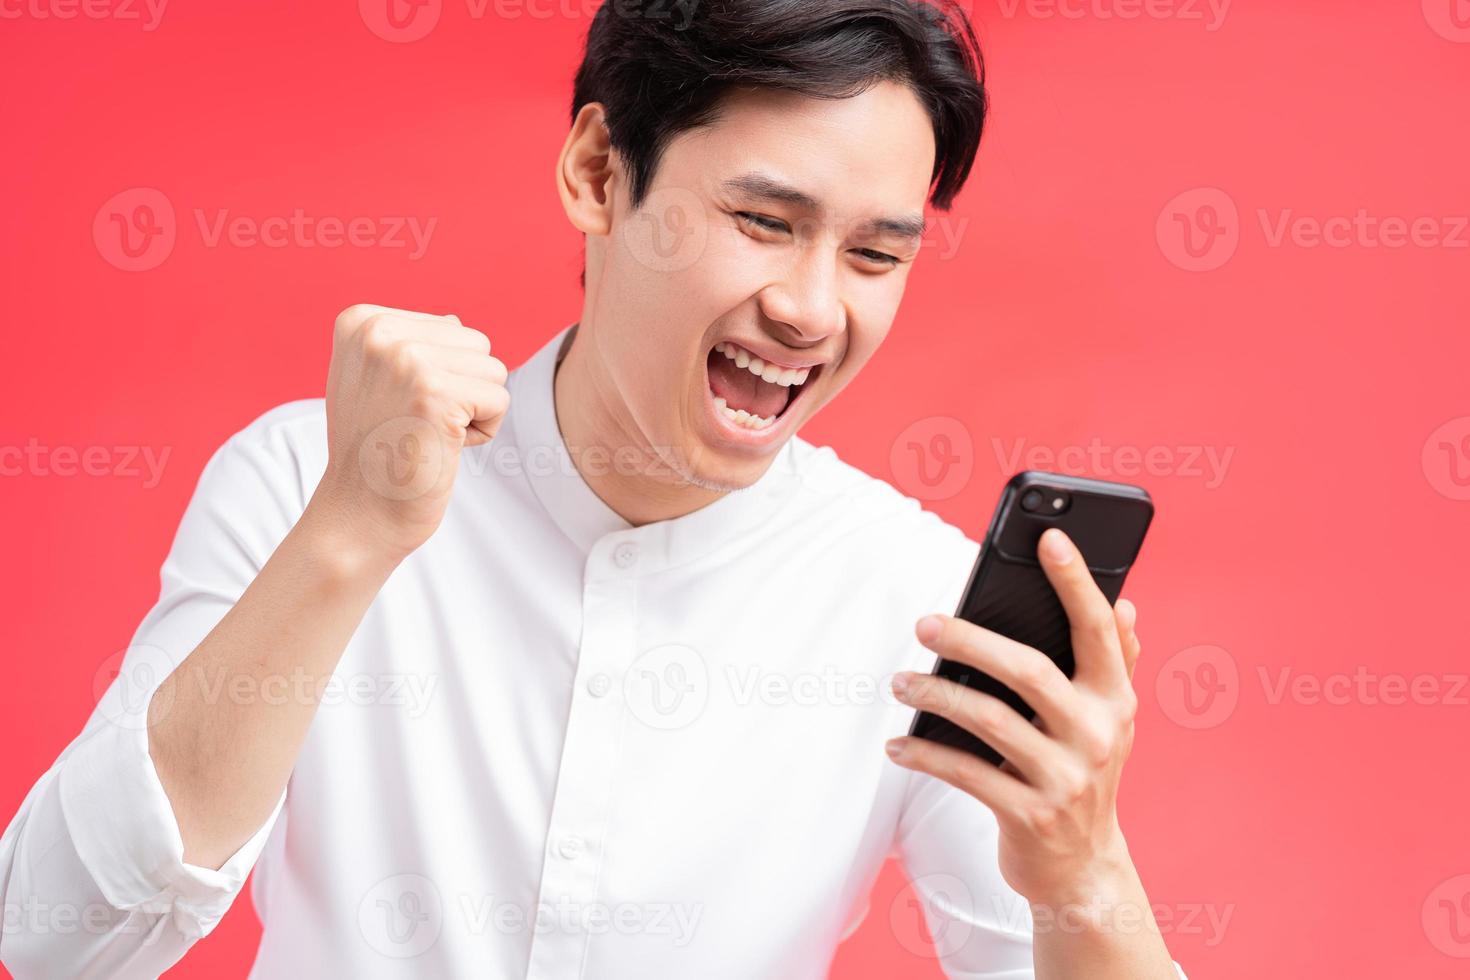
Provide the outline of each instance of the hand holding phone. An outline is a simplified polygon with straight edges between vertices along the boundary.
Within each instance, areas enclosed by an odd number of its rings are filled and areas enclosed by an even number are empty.
[[[1129,485],[1028,470],[1010,479],[998,504],[955,616],[1043,652],[1070,678],[1075,671],[1070,624],[1065,609],[1037,559],[1037,544],[1044,530],[1058,526],[1077,547],[1108,603],[1116,603],[1127,573],[1137,557],[1155,508],[1145,490]],[[969,751],[999,766],[1005,758],[975,734],[934,713],[919,711],[908,734]],[[933,673],[1003,700],[1030,721],[1036,714],[1011,688],[968,664],[941,658]]]

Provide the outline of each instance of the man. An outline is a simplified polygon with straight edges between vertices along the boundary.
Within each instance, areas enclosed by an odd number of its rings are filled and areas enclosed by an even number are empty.
[[[897,853],[913,878],[946,970],[955,976],[1162,980],[1176,975],[1122,837],[1113,803],[1133,732],[1134,609],[1108,606],[1065,537],[1044,541],[1043,562],[1074,623],[1079,670],[1073,684],[1040,653],[948,617],[978,545],[895,491],[796,437],[798,428],[851,381],[885,339],[919,248],[925,202],[946,210],[971,169],[986,109],[978,48],[966,20],[902,0],[724,0],[681,26],[610,4],[592,24],[555,180],[568,217],[587,239],[583,314],[510,374],[483,333],[454,317],[356,305],[338,316],[325,399],[280,406],[231,438],[208,463],[162,572],[162,591],[87,728],[29,793],[0,847],[6,907],[73,907],[83,929],[6,928],[0,957],[17,977],[157,976],[216,924],[251,871],[264,932],[252,976],[624,978],[795,978],[824,976],[835,946],[856,927],[882,860]],[[942,712],[1001,747],[1012,762],[999,770],[961,753],[900,735],[916,707]],[[993,699],[923,676],[937,654],[970,662],[1021,690],[1046,722],[1036,727]]]

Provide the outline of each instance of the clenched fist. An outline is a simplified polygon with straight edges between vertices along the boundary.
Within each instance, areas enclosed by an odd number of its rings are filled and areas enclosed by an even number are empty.
[[[440,525],[453,487],[462,447],[483,444],[495,435],[509,406],[506,365],[489,354],[491,345],[485,334],[462,325],[458,318],[359,304],[346,309],[336,318],[326,397],[329,461],[311,504],[384,557],[397,562],[424,543]]]

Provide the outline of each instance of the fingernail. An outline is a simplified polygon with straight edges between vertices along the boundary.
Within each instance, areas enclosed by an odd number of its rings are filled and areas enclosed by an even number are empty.
[[[931,614],[920,619],[916,625],[916,635],[922,643],[930,643],[938,637],[942,629],[942,621],[939,616]]]
[[[1068,563],[1074,555],[1075,551],[1065,534],[1059,530],[1053,528],[1048,530],[1042,535],[1041,545],[1047,557],[1059,565]]]
[[[891,687],[895,694],[902,695],[907,691],[909,684],[909,679],[907,673],[896,673],[891,682]]]
[[[890,758],[896,760],[902,755],[903,745],[898,739],[888,741],[885,745],[885,751]]]

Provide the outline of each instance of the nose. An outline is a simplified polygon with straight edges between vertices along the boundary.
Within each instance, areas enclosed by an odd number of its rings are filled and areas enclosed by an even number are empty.
[[[798,249],[784,276],[769,285],[760,294],[760,306],[766,317],[789,326],[796,336],[787,341],[793,346],[810,346],[844,330],[846,325],[845,307],[842,301],[837,263],[829,250],[815,246]]]

